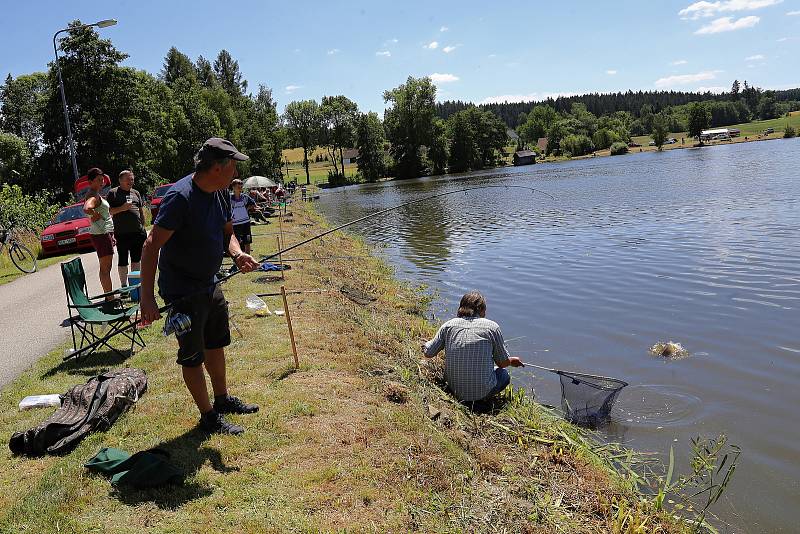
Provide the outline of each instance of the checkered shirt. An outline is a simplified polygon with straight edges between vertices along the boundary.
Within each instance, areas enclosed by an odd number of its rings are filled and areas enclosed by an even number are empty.
[[[501,331],[496,322],[483,318],[453,318],[442,325],[434,338],[425,344],[424,354],[430,358],[445,349],[445,374],[449,387],[460,401],[473,401],[485,398],[498,383],[494,371],[494,364],[501,364],[508,361],[509,354],[504,344]]]

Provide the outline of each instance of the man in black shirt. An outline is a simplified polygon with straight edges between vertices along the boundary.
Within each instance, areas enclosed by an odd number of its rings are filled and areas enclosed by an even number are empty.
[[[128,258],[130,255],[131,271],[139,271],[143,244],[146,238],[146,233],[144,229],[144,220],[143,200],[140,193],[133,188],[135,178],[132,170],[123,170],[119,175],[119,186],[110,190],[107,197],[110,207],[110,212],[113,218],[115,238],[117,245],[119,278],[122,286],[127,286],[128,264]]]

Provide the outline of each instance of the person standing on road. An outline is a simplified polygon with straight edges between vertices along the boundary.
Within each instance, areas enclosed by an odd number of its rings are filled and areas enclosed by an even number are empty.
[[[127,286],[129,258],[131,271],[139,271],[142,247],[146,238],[144,207],[144,203],[141,194],[133,188],[135,181],[134,173],[130,170],[124,170],[118,175],[119,186],[110,190],[107,197],[114,225],[114,232],[118,257],[118,272],[121,286]]]
[[[233,231],[242,249],[246,254],[250,254],[252,239],[250,213],[256,209],[256,202],[248,195],[243,195],[243,181],[237,178],[233,180],[232,185],[233,190],[230,199],[232,214]]]
[[[99,278],[104,293],[110,293],[112,289],[111,271],[115,242],[113,234],[114,230],[114,224],[111,216],[109,203],[99,194],[102,190],[106,176],[101,169],[95,167],[90,169],[87,173],[89,189],[83,210],[90,219],[90,237],[99,258]],[[111,300],[114,296],[107,296],[105,300]]]
[[[158,285],[160,296],[172,306],[171,315],[184,314],[192,321],[190,330],[178,336],[177,363],[182,366],[183,379],[201,414],[199,426],[202,430],[214,433],[241,434],[245,429],[227,421],[222,414],[248,414],[258,411],[258,405],[247,404],[228,393],[224,347],[230,344],[228,305],[216,279],[222,260],[223,248],[228,238],[227,250],[239,270],[248,273],[259,266],[250,255],[243,252],[233,231],[228,188],[237,174],[236,163],[250,159],[237,150],[231,142],[217,137],[207,140],[194,158],[195,172],[176,182],[164,197],[158,214],[143,247],[141,281],[141,313],[145,324],[161,318],[154,294],[156,264],[159,271]],[[214,395],[213,406],[208,395],[204,369],[210,377]]]

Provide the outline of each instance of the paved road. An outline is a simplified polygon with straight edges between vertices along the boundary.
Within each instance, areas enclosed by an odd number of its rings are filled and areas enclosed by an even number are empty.
[[[54,264],[38,272],[20,277],[12,282],[0,286],[0,389],[33,364],[38,359],[66,340],[70,333],[70,328],[61,326],[67,315],[65,292],[59,264]],[[97,274],[98,264],[96,253],[81,254],[90,294],[97,294],[101,292]],[[112,271],[112,281],[116,275],[115,267]]]

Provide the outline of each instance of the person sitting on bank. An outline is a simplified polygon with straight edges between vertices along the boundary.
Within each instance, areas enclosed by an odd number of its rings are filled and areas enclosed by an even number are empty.
[[[258,405],[247,404],[228,393],[224,347],[231,343],[228,306],[216,277],[222,262],[222,252],[225,241],[229,239],[227,249],[237,267],[243,272],[253,271],[259,265],[250,255],[243,253],[233,232],[228,189],[237,174],[236,163],[250,159],[226,140],[218,138],[208,139],[195,157],[195,172],[177,181],[164,197],[158,214],[143,248],[141,282],[141,312],[144,325],[161,318],[154,294],[154,284],[157,264],[159,292],[166,302],[173,305],[171,313],[188,315],[191,322],[190,330],[177,337],[178,345],[177,363],[182,366],[183,379],[201,414],[200,429],[212,433],[241,434],[245,429],[227,421],[222,414],[249,414],[258,411]],[[209,374],[214,394],[213,406],[209,398],[204,370]]]
[[[145,221],[143,196],[133,187],[135,180],[134,173],[130,170],[124,170],[118,175],[119,186],[110,190],[107,197],[114,225],[114,232],[118,257],[118,273],[121,286],[127,286],[129,258],[131,271],[140,271],[140,264],[142,248],[147,235],[144,227]]]
[[[432,357],[445,349],[445,375],[449,388],[459,401],[464,402],[478,401],[488,399],[503,391],[510,383],[510,376],[505,368],[509,366],[521,367],[523,364],[518,357],[510,356],[504,344],[502,333],[497,323],[486,318],[486,301],[479,291],[470,291],[462,297],[456,317],[446,322],[441,326],[433,339],[422,345],[425,357]]]
[[[250,254],[252,239],[250,214],[256,209],[256,204],[250,196],[242,194],[243,188],[243,181],[237,178],[233,180],[232,185],[233,190],[230,198],[233,221],[233,231],[244,253]]]

